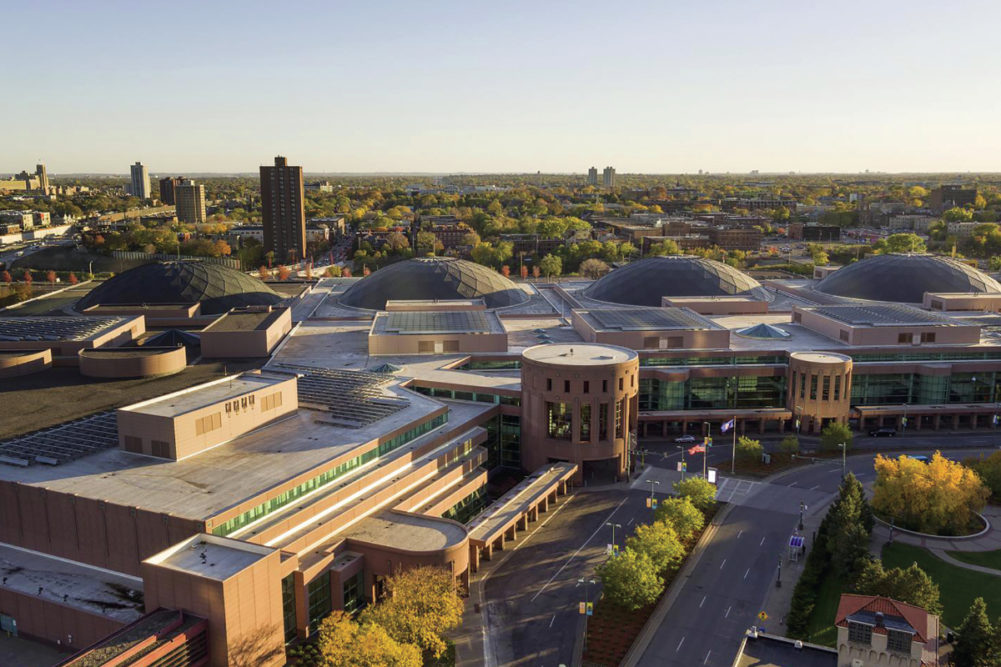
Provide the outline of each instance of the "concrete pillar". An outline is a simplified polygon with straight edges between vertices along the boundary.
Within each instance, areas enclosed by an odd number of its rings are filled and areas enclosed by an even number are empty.
[[[682,420],[681,423],[681,431],[682,435],[687,434],[688,427],[688,423],[686,420]]]
[[[779,431],[780,435],[785,433],[786,420],[784,419],[779,419],[778,422],[779,427]]]
[[[884,425],[884,418],[881,414],[877,419],[877,427],[883,427]]]
[[[528,514],[526,511],[516,522],[516,528],[519,530],[527,531],[529,518],[528,519]]]
[[[937,431],[940,430],[941,424],[941,415],[936,413],[933,417],[933,429]]]
[[[543,513],[549,512],[548,511],[549,497],[547,496],[542,499],[537,509]]]
[[[489,542],[483,549],[483,558],[488,561],[492,560],[493,544]]]
[[[479,548],[471,545],[470,551],[470,555],[469,568],[474,573],[479,570],[480,552]],[[467,587],[468,585],[468,579],[467,581]]]
[[[954,430],[958,429],[959,423],[959,416],[958,414],[954,414],[953,416],[952,414],[952,429]]]
[[[758,433],[762,435],[765,431],[765,427],[766,419],[762,418],[758,420]]]

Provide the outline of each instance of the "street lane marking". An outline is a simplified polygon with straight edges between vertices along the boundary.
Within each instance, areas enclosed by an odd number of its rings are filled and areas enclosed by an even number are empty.
[[[680,649],[683,643],[684,643],[685,637],[683,636],[676,649],[676,652],[680,651]]]
[[[725,613],[724,618],[727,618],[732,608],[732,606],[730,606]]]
[[[553,625],[556,617],[556,614],[554,614],[549,625],[549,626],[551,629]]]
[[[793,487],[796,486],[797,482],[796,483],[795,481],[790,484],[789,483],[789,487]]]
[[[708,660],[711,653],[711,650],[709,650],[706,655],[705,659],[703,660],[703,664],[706,664]]]
[[[633,523],[634,519],[635,518],[631,518],[627,523],[627,525],[631,525]]]
[[[700,603],[699,608],[703,608],[702,607],[707,598],[705,595]]]
[[[818,489],[816,488],[819,488],[819,485],[816,485],[810,488],[811,491]]]
[[[723,568],[726,562],[726,559],[724,559],[721,564],[720,567],[720,569],[724,569]]]
[[[766,538],[764,536],[761,540],[760,544],[759,542],[759,547],[763,545]]]
[[[745,573],[744,577],[742,578],[746,580],[747,577],[749,573],[750,569],[751,568],[748,568]]]
[[[620,502],[604,520],[600,524],[597,528],[574,553],[542,587],[531,599],[530,602],[534,602],[542,593],[563,570],[597,534],[601,530],[605,527],[605,523],[609,521],[620,508],[626,502],[627,498],[623,498]]]

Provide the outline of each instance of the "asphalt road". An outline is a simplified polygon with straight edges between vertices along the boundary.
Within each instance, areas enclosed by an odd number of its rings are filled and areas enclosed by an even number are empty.
[[[637,664],[644,666],[731,666],[745,629],[757,623],[756,616],[777,576],[779,560],[789,537],[798,522],[799,502],[805,502],[814,511],[819,511],[836,495],[841,477],[841,462],[836,459],[790,470],[767,484],[762,484],[726,517],[692,575],[681,584],[681,592]],[[938,438],[922,436],[908,439],[912,454],[931,454],[937,447],[951,458],[960,459],[980,453],[993,442],[992,436],[971,435],[943,441],[940,434]],[[846,467],[864,483],[875,479],[873,464],[876,453],[848,457]],[[784,585],[794,585],[793,581],[784,581]]]

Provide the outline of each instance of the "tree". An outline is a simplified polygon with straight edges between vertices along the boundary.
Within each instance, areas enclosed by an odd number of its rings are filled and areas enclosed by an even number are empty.
[[[689,542],[705,526],[705,518],[702,512],[693,505],[689,497],[679,497],[677,498],[668,498],[662,501],[655,512],[655,521],[668,523],[672,526],[679,539],[683,542]]]
[[[549,278],[561,276],[562,271],[562,262],[560,258],[551,254],[547,254],[540,260],[538,265],[541,271]]]
[[[46,274],[46,279],[51,285],[55,285],[57,279],[57,275],[55,271],[50,269]]]
[[[585,276],[593,280],[601,277],[610,271],[609,265],[598,259],[590,258],[583,261],[580,266],[580,273]]]
[[[865,595],[876,595],[890,598],[920,607],[933,614],[941,614],[940,594],[938,585],[915,563],[906,569],[896,568],[885,570],[881,562],[877,560],[867,559],[861,564],[854,588],[855,592]]]
[[[412,644],[400,643],[391,638],[385,629],[373,623],[358,624],[349,615],[342,611],[334,611],[321,622],[318,632],[317,646],[323,659],[323,664],[329,667],[420,667],[423,663],[420,648]]]
[[[906,455],[895,459],[878,455],[875,460],[876,478],[872,503],[874,510],[889,518],[893,518],[904,527],[917,531],[957,535],[967,533],[974,519],[974,514],[982,510],[990,493],[975,471],[949,459],[936,452],[927,464]]]
[[[665,582],[659,575],[655,565],[648,555],[627,547],[616,557],[610,558],[597,568],[597,573],[602,582],[604,595],[613,603],[628,610],[634,610],[655,602],[663,591]]]
[[[647,255],[654,256],[676,255],[681,254],[680,246],[674,241],[669,239],[662,242],[650,244]]]
[[[23,282],[29,285],[33,282],[33,278],[31,272],[26,269],[22,277]]]
[[[464,605],[453,576],[448,570],[429,566],[423,566],[402,571],[386,579],[387,598],[362,613],[362,621],[371,621],[385,628],[389,635],[398,642],[415,644],[435,657],[440,657],[447,647],[444,635],[461,624]]]
[[[673,489],[680,497],[689,499],[694,506],[705,514],[709,512],[715,504],[716,487],[703,478],[694,476],[690,476],[685,479],[674,484]]]
[[[327,277],[341,277],[342,273],[341,267],[337,265],[331,265],[326,268],[324,275]]]
[[[993,648],[994,629],[988,620],[986,604],[982,597],[977,597],[972,603],[966,616],[957,629],[957,638],[953,653],[953,662],[956,667],[992,667],[998,664],[995,658],[995,652]]]
[[[959,207],[953,207],[942,214],[942,219],[947,222],[968,222],[973,220],[973,211],[968,209]]]
[[[760,461],[763,455],[764,449],[759,440],[755,440],[745,436],[740,436],[737,441],[736,446],[736,456],[740,459],[747,462]]]
[[[409,249],[410,245],[409,241],[405,235],[397,231],[388,233],[385,239],[387,248],[393,253],[398,253],[404,250]]]
[[[843,444],[850,449],[853,437],[852,431],[847,425],[836,422],[831,422],[822,430],[820,442],[821,448],[826,451],[840,451],[839,445]]]
[[[799,444],[798,437],[794,434],[790,434],[783,438],[783,439],[779,444],[780,451],[789,454],[795,454],[799,452]]]
[[[506,264],[501,267],[501,274],[506,278],[510,276],[510,266]]]
[[[8,285],[12,283],[12,277],[8,270],[3,270],[0,274],[0,281]]]
[[[278,268],[278,279],[283,281],[288,279],[291,275],[291,271],[288,267],[284,265],[280,265]]]
[[[540,266],[536,265],[532,267],[532,274],[533,278],[537,279],[540,277],[541,273]]]
[[[656,521],[650,524],[642,524],[637,527],[633,536],[629,537],[626,542],[626,547],[649,557],[659,574],[678,568],[685,555],[685,549],[672,525],[662,521]]]
[[[269,272],[267,266],[261,265],[258,270],[259,277],[262,281],[267,279],[269,276]]]

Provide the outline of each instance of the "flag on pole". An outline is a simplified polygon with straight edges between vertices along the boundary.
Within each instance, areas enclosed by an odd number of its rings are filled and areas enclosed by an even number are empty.
[[[722,434],[726,432],[735,426],[735,418],[722,424],[720,430]]]
[[[698,453],[702,453],[706,452],[705,445],[697,444],[687,450],[689,455],[694,455]]]

